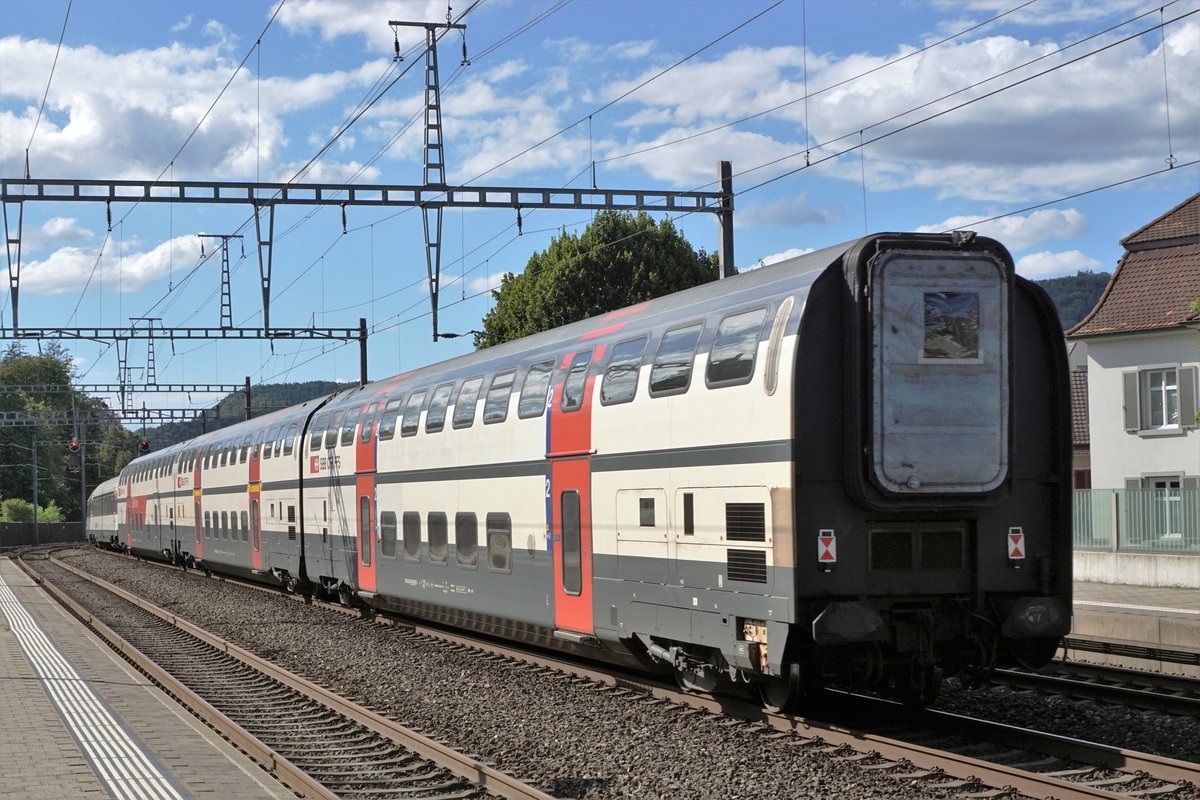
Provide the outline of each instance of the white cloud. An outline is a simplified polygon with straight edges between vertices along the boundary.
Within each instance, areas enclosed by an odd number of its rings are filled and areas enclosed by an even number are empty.
[[[190,27],[194,18],[192,14],[187,14],[184,19],[171,26],[170,31],[174,33],[182,32]]]
[[[396,34],[387,23],[392,20],[413,21],[440,21],[445,19],[446,5],[438,0],[289,0],[278,14],[277,21],[285,28],[294,32],[316,33],[326,42],[345,36],[361,37],[374,53],[393,53]],[[398,31],[402,54],[414,45],[424,45],[425,31],[419,28],[401,27]]]
[[[653,53],[657,43],[653,40],[632,40],[618,43],[608,48],[608,55],[614,58],[634,60],[645,59]]]
[[[1109,18],[1118,15],[1125,16],[1144,10],[1145,4],[1139,0],[1044,0],[1032,7],[1021,9],[1007,16],[1004,21],[1011,24],[1036,25],[1051,25],[1063,23],[1077,23]],[[1013,4],[1007,0],[935,0],[934,6],[956,12],[974,11],[990,17],[1011,9]]]
[[[756,262],[748,267],[739,267],[739,271],[748,271],[762,266],[766,266],[790,259],[809,253],[814,252],[816,248],[790,248],[782,252],[769,255],[762,257]]]
[[[843,216],[840,210],[821,209],[813,207],[807,193],[800,193],[764,203],[747,203],[736,211],[737,224],[749,226],[791,226],[809,224],[823,224],[840,220]]]
[[[989,214],[970,216],[954,216],[936,224],[919,226],[916,230],[920,232],[942,232],[952,230],[972,230],[980,234],[995,238],[1011,250],[1021,250],[1034,246],[1052,238],[1069,239],[1085,233],[1089,228],[1086,217],[1075,209],[1042,209],[1026,216],[1016,215],[981,223],[975,221]]]
[[[58,249],[45,259],[28,263],[22,270],[21,287],[24,292],[49,295],[81,291],[88,282],[93,290],[101,284],[105,289],[134,292],[166,276],[173,262],[186,262],[200,259],[200,241],[192,234],[161,243],[149,251],[127,252],[120,257],[111,246],[100,258],[97,248],[65,247]]]
[[[217,88],[225,85],[236,65],[223,57],[220,44],[195,49],[176,43],[156,49],[109,53],[90,46],[62,49],[52,91],[30,153],[31,170],[36,177],[82,177],[80,165],[86,165],[86,174],[115,178],[156,179],[211,105]],[[372,83],[380,73],[379,63],[368,62],[355,70],[313,74],[296,78],[267,78],[260,85],[243,69],[175,162],[172,176],[175,180],[243,178],[276,163],[285,144],[284,115],[334,100],[350,89]],[[5,76],[0,93],[0,174],[24,173],[24,150],[34,126],[47,72],[56,52],[54,43],[11,37],[0,38],[0,59]]]
[[[40,250],[84,243],[93,240],[95,235],[92,231],[80,226],[74,218],[53,217],[38,227],[24,230],[22,234],[22,243],[23,253],[32,253]]]
[[[1059,252],[1043,251],[1024,256],[1017,260],[1016,269],[1019,274],[1029,279],[1041,279],[1071,274],[1081,271],[1099,271],[1103,266],[1100,261],[1077,250]]]

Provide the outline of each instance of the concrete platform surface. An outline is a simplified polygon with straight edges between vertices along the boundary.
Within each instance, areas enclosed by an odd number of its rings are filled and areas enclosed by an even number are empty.
[[[1072,635],[1082,638],[1105,639],[1133,642],[1196,653],[1200,658],[1200,589],[1168,588],[1097,583],[1080,581],[1074,584],[1074,614]],[[1098,660],[1123,666],[1144,667],[1145,662],[1073,652],[1072,656],[1087,660]],[[1159,666],[1163,671],[1200,677],[1200,666],[1160,662]]]
[[[4,720],[0,743],[0,798],[26,798],[30,800],[67,800],[71,798],[250,798],[276,800],[295,797],[292,792],[158,689],[76,620],[5,557],[0,557],[0,720]]]

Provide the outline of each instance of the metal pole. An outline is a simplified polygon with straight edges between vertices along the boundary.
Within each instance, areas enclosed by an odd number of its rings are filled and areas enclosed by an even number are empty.
[[[359,325],[360,365],[360,386],[365,386],[368,381],[367,350],[367,330],[365,318],[359,318]]]
[[[33,467],[33,494],[34,516],[34,543],[36,546],[39,542],[38,513],[38,475],[36,433],[32,443],[32,451],[33,455],[32,459]]]
[[[86,526],[87,486],[86,469],[87,465],[86,444],[86,423],[81,429],[81,435],[79,440],[80,448],[81,504],[81,528],[83,531],[83,538],[86,539]]]
[[[249,421],[252,417],[251,392],[251,381],[250,376],[245,376],[245,419]]]
[[[718,167],[718,178],[721,210],[717,214],[720,240],[718,253],[719,258],[720,278],[732,277],[736,272],[734,258],[733,229],[733,214],[734,200],[732,178],[732,167],[730,161],[720,161]]]

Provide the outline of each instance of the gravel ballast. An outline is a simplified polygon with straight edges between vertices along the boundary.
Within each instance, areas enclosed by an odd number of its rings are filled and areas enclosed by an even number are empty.
[[[767,737],[748,723],[646,703],[561,676],[542,674],[522,664],[483,658],[476,653],[435,645],[428,640],[224,582],[204,580],[86,549],[65,554],[69,562],[177,613],[242,646],[408,726],[479,757],[558,796],[586,798],[735,798],[836,797],[844,799],[889,797],[951,797],[962,790],[939,790],[925,782],[899,780],[835,760],[841,753],[822,753],[796,736]],[[993,688],[967,690],[950,681],[938,708],[1177,758],[1193,758],[1200,735],[1198,720]]]

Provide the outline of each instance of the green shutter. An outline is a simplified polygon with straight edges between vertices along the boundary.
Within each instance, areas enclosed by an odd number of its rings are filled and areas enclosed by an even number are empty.
[[[1124,429],[1128,432],[1135,432],[1140,430],[1139,395],[1139,372],[1123,372],[1124,392]]]
[[[1197,389],[1196,384],[1198,371],[1196,367],[1184,367],[1179,370],[1178,379],[1180,411],[1180,423],[1182,428],[1192,428],[1198,426],[1197,415]]]

